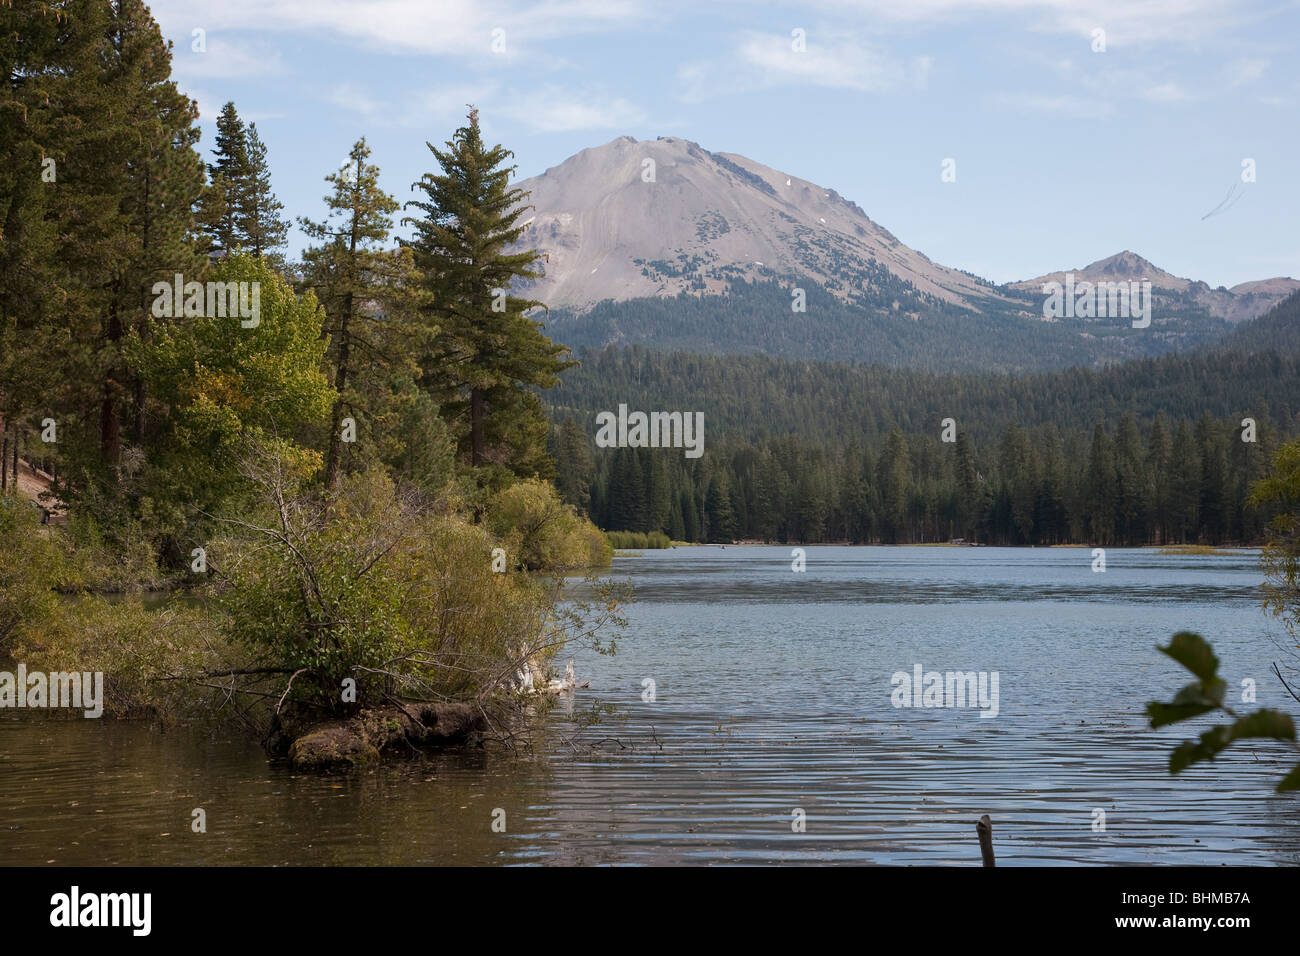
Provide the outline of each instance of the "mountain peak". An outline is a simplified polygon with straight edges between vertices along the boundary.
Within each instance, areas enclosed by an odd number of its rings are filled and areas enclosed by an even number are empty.
[[[837,192],[733,153],[713,152],[695,142],[672,136],[640,141],[624,136],[579,152],[539,176],[519,182],[535,212],[523,242],[548,254],[544,277],[532,284],[527,293],[551,306],[585,308],[604,300],[725,293],[733,282],[804,277],[844,301],[858,301],[889,287],[892,297],[971,306],[971,300],[996,294],[970,275],[938,265],[904,244]]]
[[[1087,273],[1099,273],[1104,275],[1127,278],[1144,276],[1149,278],[1154,274],[1169,275],[1141,256],[1129,250],[1125,250],[1121,252],[1090,264],[1080,271]]]
[[[1300,287],[1300,282],[1290,279],[1280,278],[1240,284],[1231,290],[1211,289],[1204,281],[1195,281],[1174,276],[1132,251],[1124,251],[1094,262],[1081,269],[1056,272],[1012,284],[1010,288],[1039,293],[1044,284],[1051,282],[1064,283],[1067,273],[1072,274],[1075,282],[1109,282],[1150,280],[1153,289],[1164,294],[1187,299],[1213,316],[1233,323],[1256,317]]]
[[[1182,293],[1195,284],[1190,280],[1175,276],[1161,269],[1143,257],[1127,249],[1118,253],[1091,263],[1083,268],[1056,272],[1011,284],[1012,288],[1038,291],[1043,284],[1050,282],[1064,282],[1067,273],[1073,275],[1075,281],[1133,281],[1150,280],[1153,288]]]

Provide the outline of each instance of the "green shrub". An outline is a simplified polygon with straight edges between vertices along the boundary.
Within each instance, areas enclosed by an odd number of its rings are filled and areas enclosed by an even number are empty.
[[[292,700],[325,712],[349,712],[354,702],[342,699],[343,680],[356,680],[356,705],[373,704],[395,694],[433,698],[482,699],[510,686],[524,657],[543,663],[565,639],[566,622],[557,607],[556,583],[546,578],[493,571],[493,549],[499,545],[488,528],[458,516],[424,509],[417,498],[404,496],[380,470],[343,479],[327,508],[310,494],[272,492],[278,499],[266,517],[239,522],[239,535],[214,542],[211,555],[222,580],[220,597],[230,638],[246,649],[256,666],[295,672]],[[562,540],[590,547],[579,526]]]
[[[608,566],[612,551],[597,528],[561,500],[551,483],[539,480],[525,480],[496,493],[488,505],[488,523],[492,531],[501,541],[513,565],[532,571],[566,572]]]
[[[167,720],[213,713],[228,701],[218,679],[207,681],[205,676],[217,670],[238,668],[216,627],[212,612],[199,605],[178,601],[150,609],[139,597],[115,598],[83,596],[61,600],[58,609],[37,627],[29,628],[13,648],[15,660],[24,661],[30,670],[96,672],[104,673],[104,717],[152,716]],[[206,682],[212,685],[196,692],[196,686]]]
[[[650,532],[612,531],[603,532],[613,548],[620,550],[666,549],[672,546],[669,536],[659,531]]]
[[[50,527],[41,525],[39,512],[22,495],[9,494],[0,496],[0,650],[27,629],[38,625],[54,614],[58,599],[52,588],[59,575],[60,557],[53,544]]]

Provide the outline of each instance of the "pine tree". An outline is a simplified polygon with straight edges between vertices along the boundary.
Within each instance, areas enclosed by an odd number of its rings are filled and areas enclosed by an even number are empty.
[[[891,431],[877,466],[877,483],[880,489],[882,512],[882,532],[889,543],[900,543],[909,540],[909,531],[907,526],[908,510],[911,488],[911,466],[907,439],[897,427]]]
[[[89,2],[71,4],[59,67],[62,79],[54,92],[53,107],[58,117],[61,161],[57,196],[60,245],[57,258],[69,281],[59,320],[65,323],[60,358],[66,390],[61,398],[70,409],[61,423],[61,454],[89,451],[89,407],[98,407],[98,459],[109,468],[103,475],[114,482],[123,444],[124,423],[131,423],[134,442],[144,439],[146,399],[142,379],[124,362],[123,347],[133,335],[148,336],[153,283],[178,273],[197,276],[203,263],[189,240],[193,229],[192,209],[202,189],[202,164],[194,148],[198,137],[196,109],[170,78],[170,49],[141,0],[123,0],[111,5]],[[78,471],[92,468],[87,455]]]
[[[1173,440],[1169,473],[1171,530],[1174,541],[1182,544],[1198,537],[1201,467],[1199,450],[1191,429],[1183,419],[1178,424]]]
[[[283,207],[273,193],[266,148],[257,131],[256,123],[250,123],[247,129],[246,153],[247,159],[247,177],[239,187],[238,228],[249,250],[279,265],[281,257],[274,251],[286,244],[289,223],[279,217]]]
[[[615,453],[608,489],[608,527],[612,530],[647,531],[647,498],[644,474],[641,464],[632,448],[618,448]]]
[[[245,195],[251,171],[247,129],[238,115],[233,102],[227,102],[217,118],[214,150],[215,162],[207,166],[211,181],[209,193],[205,195],[200,221],[214,248],[228,254],[245,243],[242,225],[243,211],[246,207]]]
[[[699,542],[702,538],[698,511],[695,501],[695,496],[689,487],[683,487],[679,497],[680,507],[683,519],[683,540],[690,542]]]
[[[1086,511],[1091,535],[1095,544],[1110,545],[1114,539],[1116,528],[1116,510],[1119,494],[1113,445],[1102,424],[1098,422],[1094,430],[1085,479],[1085,493]]]
[[[477,110],[471,109],[467,125],[458,129],[443,151],[427,143],[441,171],[427,174],[415,185],[427,198],[406,204],[424,212],[423,218],[406,220],[414,224],[413,252],[431,302],[422,309],[428,326],[435,330],[432,347],[423,362],[425,379],[459,438],[461,450],[474,470],[493,464],[519,475],[537,474],[545,454],[545,421],[535,430],[543,411],[522,396],[532,388],[549,388],[558,383],[560,371],[576,363],[566,360],[567,349],[551,342],[540,324],[524,313],[543,304],[509,294],[513,282],[539,277],[532,266],[541,255],[537,250],[506,251],[517,243],[526,229],[518,220],[530,207],[521,205],[527,194],[508,185],[515,167],[503,165],[513,154],[499,145],[488,148],[481,138]]]
[[[1068,519],[1065,507],[1066,471],[1060,436],[1054,426],[1048,426],[1040,431],[1040,455],[1042,466],[1038,504],[1035,520],[1039,543],[1058,544],[1067,541],[1069,537]]]
[[[1013,534],[1016,543],[1029,543],[1032,539],[1037,477],[1034,455],[1026,434],[1019,425],[1012,423],[1004,434],[1000,450],[1000,469],[1009,508],[1010,526],[1007,530]]]
[[[0,60],[7,65],[6,83],[0,89],[0,433],[4,436],[0,459],[0,484],[7,484],[10,444],[25,418],[35,424],[40,407],[52,410],[59,397],[53,392],[62,378],[50,360],[59,354],[60,313],[69,292],[69,278],[58,258],[59,218],[64,215],[58,183],[59,164],[65,162],[66,137],[55,136],[59,121],[53,111],[67,82],[64,66],[69,20],[51,6],[26,3],[0,5]]]
[[[334,489],[340,470],[343,417],[353,417],[359,434],[370,430],[377,404],[408,363],[404,317],[412,301],[407,289],[412,273],[410,250],[382,248],[388,239],[397,202],[378,186],[379,167],[368,162],[370,152],[363,137],[351,148],[348,166],[324,177],[334,188],[325,198],[329,213],[324,223],[301,219],[306,235],[322,243],[303,252],[305,283],[315,290],[326,314],[322,331],[330,338],[326,359],[338,397],[333,408],[325,465],[325,486]],[[406,373],[412,377],[419,371],[413,366]]]
[[[705,505],[706,540],[712,543],[731,543],[735,536],[735,521],[731,503],[730,488],[724,471],[716,471],[709,482]]]
[[[1148,483],[1140,435],[1135,418],[1131,412],[1126,412],[1122,418],[1116,435],[1115,448],[1118,485],[1117,517],[1119,538],[1126,544],[1136,545],[1145,544],[1147,537],[1147,502],[1146,495]]]
[[[1165,544],[1170,537],[1171,487],[1172,476],[1170,472],[1172,451],[1164,415],[1159,413],[1154,419],[1148,441],[1147,470],[1153,529],[1156,543]]]
[[[276,250],[286,243],[289,223],[279,217],[283,207],[273,194],[265,144],[261,141],[255,123],[245,125],[232,102],[227,102],[218,117],[214,148],[215,161],[207,166],[211,185],[204,198],[199,218],[202,229],[209,237],[212,248],[228,253],[238,248],[266,257],[277,267],[282,264]]]
[[[672,495],[662,453],[650,450],[639,449],[643,462],[647,499],[646,531],[667,531],[671,507]]]
[[[595,461],[586,434],[572,417],[567,417],[553,429],[551,441],[551,453],[557,464],[556,488],[562,500],[585,512],[591,505],[591,489],[595,471]]]
[[[1196,442],[1200,451],[1200,474],[1198,507],[1199,525],[1202,535],[1211,544],[1219,544],[1224,536],[1226,469],[1226,454],[1218,427],[1206,413],[1198,421],[1196,428]]]
[[[973,542],[976,536],[976,525],[979,513],[979,487],[973,449],[967,434],[959,430],[953,448],[955,459],[954,467],[956,483],[956,508],[955,519],[957,536]]]

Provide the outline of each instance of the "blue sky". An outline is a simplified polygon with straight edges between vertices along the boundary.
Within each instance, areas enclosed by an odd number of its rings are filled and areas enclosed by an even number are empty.
[[[715,151],[734,152],[841,192],[901,239],[936,261],[1002,282],[1073,268],[1128,248],[1177,275],[1223,285],[1300,272],[1300,10],[1297,2],[1210,0],[824,0],[800,5],[662,0],[263,0],[156,0],[152,10],[174,48],[173,76],[200,105],[206,156],[220,104],[231,99],[267,142],[275,189],[290,216],[323,217],[324,175],[342,163],[353,140],[365,134],[387,190],[402,202],[433,160],[424,142],[443,143],[475,103],[487,136],[515,151],[519,177],[533,176],[583,148],[621,137],[681,136]],[[956,182],[941,182],[942,163],[955,159]],[[1241,182],[1244,159],[1254,160],[1255,182]],[[194,52],[194,30],[204,30],[205,52]],[[804,51],[793,50],[795,29],[804,33]],[[294,231],[290,252],[298,254],[303,236]]]

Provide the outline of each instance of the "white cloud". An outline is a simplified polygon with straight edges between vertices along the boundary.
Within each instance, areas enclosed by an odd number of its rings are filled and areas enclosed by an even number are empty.
[[[1042,90],[1020,97],[1027,102],[1032,99],[1053,100],[1083,99],[1106,105],[1107,112],[1127,101],[1140,100],[1157,103],[1187,102],[1203,99],[1213,91],[1208,88],[1191,89],[1169,77],[1176,72],[1177,58],[1150,56],[1120,60],[1107,59],[1109,54],[1086,55],[1079,61],[1040,54],[1029,53],[1024,57],[1027,62],[1040,64],[1050,71],[1065,89],[1058,95]],[[1016,98],[1016,94],[1007,94],[998,99],[1010,105]],[[1198,72],[1192,76],[1197,80],[1203,79]]]
[[[1092,29],[1105,28],[1108,45],[1171,43],[1190,45],[1218,37],[1240,24],[1243,14],[1241,0],[904,0],[813,0],[823,10],[873,16],[880,21],[906,25],[950,25],[956,22],[1001,16],[1015,19],[1032,31],[1091,36]]]
[[[912,84],[919,89],[925,89],[928,85],[929,76],[934,63],[934,58],[930,56],[919,56],[912,59],[911,71]]]
[[[1147,88],[1142,94],[1144,98],[1153,102],[1162,103],[1183,102],[1192,98],[1176,83],[1170,81]]]
[[[282,73],[284,68],[279,51],[259,42],[237,42],[224,37],[208,37],[205,52],[196,52],[182,42],[177,44],[173,51],[173,69],[176,76],[183,78],[234,78],[273,75]]]
[[[575,92],[558,86],[549,85],[526,93],[512,92],[498,110],[499,114],[542,132],[563,132],[581,130],[625,129],[642,125],[648,120],[641,108],[623,98]]]
[[[1270,65],[1270,60],[1266,58],[1236,60],[1227,66],[1226,72],[1230,85],[1235,87],[1259,80],[1263,75]]]
[[[575,90],[552,84],[523,91],[508,89],[495,81],[477,85],[441,86],[433,90],[396,97],[388,97],[352,84],[338,84],[324,96],[332,105],[360,114],[370,121],[381,125],[416,126],[462,120],[471,104],[479,108],[485,129],[504,120],[520,123],[533,131],[560,132],[589,129],[624,129],[645,124],[647,117],[643,110],[624,98]]]
[[[328,102],[343,109],[353,111],[369,117],[378,114],[383,108],[384,104],[363,91],[356,88],[349,84],[342,84],[333,88],[326,96]]]
[[[1069,95],[1034,94],[1028,93],[1002,93],[993,98],[993,104],[1019,112],[1055,114],[1070,117],[1093,119],[1109,116],[1113,110],[1108,104],[1099,100]]]
[[[789,36],[749,33],[740,42],[736,53],[741,62],[758,69],[769,84],[791,82],[824,87],[853,89],[866,92],[878,92],[899,85],[904,75],[902,63],[860,45],[851,39],[839,37],[821,37],[815,31],[807,37],[806,50],[795,53]]]
[[[431,122],[464,119],[470,104],[480,106],[487,113],[500,85],[494,83],[474,85],[442,86],[432,91],[405,93],[397,97],[349,83],[333,86],[324,96],[325,101],[336,107],[359,114],[377,125],[396,126],[420,126]]]
[[[412,113],[412,118],[418,121],[426,117],[437,118],[462,118],[467,114],[470,103],[482,107],[488,103],[493,102],[499,89],[498,84],[491,84],[468,86],[446,86],[421,94],[417,99],[418,108]]]
[[[597,33],[625,27],[662,13],[641,0],[546,0],[531,4],[498,0],[261,0],[153,0],[151,11],[169,36],[189,36],[194,26],[208,30],[209,42],[219,30],[315,33],[391,53],[448,55],[462,57],[492,57],[492,30],[504,29],[507,54],[553,38]]]
[[[874,93],[884,92],[909,84],[924,89],[935,59],[929,56],[917,56],[908,61],[859,41],[855,36],[813,28],[806,30],[803,50],[795,50],[791,35],[745,31],[739,35],[731,52],[716,60],[688,63],[678,68],[677,75],[684,100],[697,102],[721,93],[750,92],[781,87],[806,86]]]

